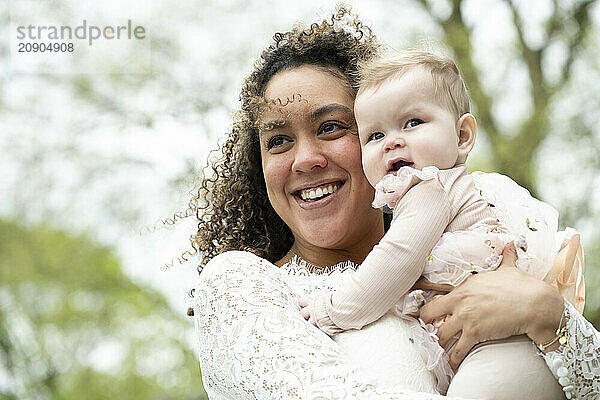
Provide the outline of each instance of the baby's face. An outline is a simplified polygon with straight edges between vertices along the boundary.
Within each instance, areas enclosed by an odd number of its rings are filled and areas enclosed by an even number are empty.
[[[456,116],[436,99],[434,81],[429,72],[419,67],[415,67],[399,78],[393,78],[385,82],[378,88],[359,91],[354,108],[359,131],[364,172],[371,185],[375,186],[386,174],[395,174],[399,168],[406,165],[420,170],[428,166],[435,166],[440,169],[452,168],[457,163],[459,138]]]

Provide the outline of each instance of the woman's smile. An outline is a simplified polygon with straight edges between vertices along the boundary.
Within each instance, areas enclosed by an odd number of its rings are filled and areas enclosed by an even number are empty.
[[[318,184],[293,192],[293,195],[296,199],[299,206],[304,209],[308,210],[326,206],[336,199],[339,195],[338,191],[342,189],[345,181],[336,180],[335,180],[324,183]]]

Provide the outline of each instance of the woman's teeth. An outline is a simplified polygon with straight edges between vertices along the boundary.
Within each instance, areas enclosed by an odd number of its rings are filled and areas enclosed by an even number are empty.
[[[338,189],[339,185],[337,184],[328,184],[330,185],[325,185],[310,189],[307,189],[299,191],[299,195],[301,199],[305,201],[308,200],[314,200],[319,199],[334,192]]]

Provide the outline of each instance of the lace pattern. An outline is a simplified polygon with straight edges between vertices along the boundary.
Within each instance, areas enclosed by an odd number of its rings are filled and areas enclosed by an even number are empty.
[[[370,376],[371,381],[381,384],[402,384],[403,387],[421,391],[445,393],[453,375],[443,349],[426,332],[424,323],[419,324],[416,317],[405,316],[395,307],[380,319],[358,330],[341,331],[331,338],[348,353],[350,360],[361,366],[364,373]],[[287,278],[293,281],[293,288],[305,288],[303,296],[317,295],[324,292],[330,293],[342,284],[342,279],[358,269],[355,263],[348,261],[325,267],[319,268],[294,255],[290,262],[281,267],[288,274]],[[390,336],[394,336],[394,340],[389,340]]]
[[[566,316],[567,320],[568,343],[560,346],[556,351],[549,352],[543,356],[548,366],[563,388],[568,399],[589,400],[600,398],[600,333],[576,310],[574,306],[567,302]],[[560,371],[560,368],[566,368],[566,370]]]
[[[305,266],[294,263],[280,269],[265,260],[247,252],[227,252],[216,257],[208,263],[201,275],[193,300],[199,357],[205,387],[211,399],[376,399],[423,400],[448,399],[435,394],[410,392],[398,386],[382,385],[371,380],[358,365],[352,363],[341,347],[324,333],[304,321],[299,313],[298,296],[316,288],[319,282],[323,291],[323,277],[313,273]],[[325,276],[332,277],[349,268],[349,264],[331,268]]]
[[[247,252],[228,252],[214,258],[205,268],[196,287],[193,303],[195,314],[196,338],[204,384],[211,400],[226,399],[377,399],[422,400],[449,399],[435,394],[410,392],[398,386],[382,385],[372,379],[357,365],[353,364],[340,346],[325,334],[303,320],[298,311],[297,298],[313,290],[328,290],[322,276],[313,273],[307,265],[296,261],[279,269],[265,260]],[[566,316],[570,343],[543,357],[558,380],[557,366],[561,363],[568,369],[569,384],[574,388],[566,395],[573,399],[588,400],[600,398],[600,334],[573,306],[568,305]],[[324,270],[326,277],[333,278],[356,266],[346,263]]]

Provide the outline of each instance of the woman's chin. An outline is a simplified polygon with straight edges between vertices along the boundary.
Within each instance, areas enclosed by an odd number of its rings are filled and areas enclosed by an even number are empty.
[[[324,220],[314,221],[314,224],[304,224],[301,235],[305,243],[312,247],[317,247],[325,249],[350,250],[345,247],[350,247],[349,243],[355,235],[348,228],[353,226],[354,222],[350,219],[345,221],[331,221],[326,219]]]
[[[305,226],[301,234],[303,241],[312,247],[316,247],[328,249],[331,248],[336,248],[343,240],[345,236],[345,232],[330,225],[326,227],[323,226],[328,224],[328,222],[320,221],[319,223],[313,226]]]
[[[383,234],[383,221],[380,210],[373,209],[367,202],[363,208],[350,204],[325,212],[316,212],[304,213],[301,218],[296,219],[297,224],[292,224],[297,228],[293,229],[294,233],[307,247],[346,251],[356,250],[357,243],[369,242],[373,245],[378,242]],[[368,209],[366,213],[355,212],[361,210]]]

